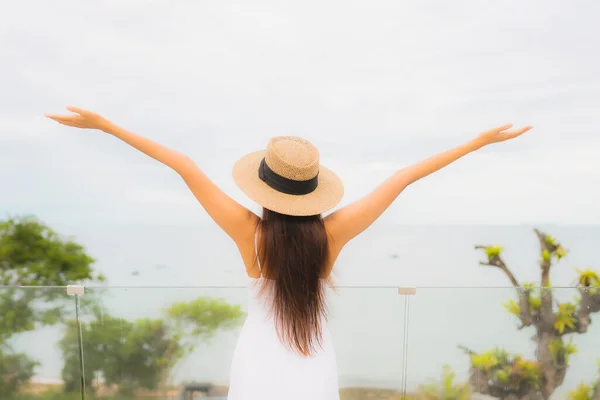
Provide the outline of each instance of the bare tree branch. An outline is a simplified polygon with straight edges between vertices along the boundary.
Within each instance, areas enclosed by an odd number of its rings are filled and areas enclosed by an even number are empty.
[[[543,259],[541,264],[542,268],[542,282],[541,280],[542,287],[549,287],[550,285],[549,273],[551,266],[551,259],[550,258],[546,259]],[[540,247],[542,252],[546,251],[550,254],[553,250],[548,246],[546,239],[546,235],[541,232],[537,229],[534,229],[540,243]]]
[[[587,332],[590,322],[590,315],[591,297],[589,288],[579,288],[580,296],[580,303],[579,312],[577,317],[577,321],[576,328],[578,328],[578,332],[583,333]]]
[[[562,334],[563,335],[574,333],[585,333],[588,331],[591,320],[591,314],[593,313],[600,312],[600,292],[597,288],[583,287],[578,288],[580,295],[580,305],[578,311],[573,317],[575,321],[573,328],[566,327]]]
[[[530,310],[530,301],[529,303],[530,294],[529,290],[523,289],[513,274],[500,256],[493,256],[489,258],[488,262],[480,262],[480,265],[491,266],[501,269],[509,279],[516,290],[519,300],[519,309],[520,307],[519,317],[522,323],[521,329],[527,326],[531,326],[533,324],[534,320]],[[489,246],[477,245],[476,244],[475,249],[485,249]]]
[[[600,312],[600,288],[596,288],[595,287],[596,291],[595,293],[590,293],[590,300],[589,309],[590,313]]]
[[[561,337],[568,334],[588,332],[592,313],[600,313],[600,287],[590,287],[593,283],[579,287],[580,299],[578,306],[573,310],[562,308],[561,304],[555,304],[561,312],[573,312],[572,317],[573,327],[566,326],[560,334],[555,325],[556,319],[552,289],[550,285],[550,273],[554,257],[559,259],[566,253],[561,245],[552,238],[535,228],[540,245],[542,259],[540,263],[541,269],[540,307],[532,307],[531,288],[522,288],[500,255],[500,248],[479,245],[474,248],[486,250],[487,260],[479,263],[483,265],[495,267],[503,271],[517,291],[519,300],[519,317],[523,324],[519,329],[533,324],[536,332],[532,339],[536,345],[535,361],[541,374],[537,383],[539,386],[518,385],[518,375],[513,383],[509,375],[509,382],[500,381],[495,374],[497,366],[492,368],[479,368],[471,365],[469,380],[475,392],[505,399],[524,400],[538,400],[548,399],[557,387],[563,384],[568,366],[568,350]],[[600,379],[595,385],[594,400],[600,400]],[[471,356],[475,353],[462,345],[458,347]],[[569,320],[561,321],[560,328],[567,324],[571,325]]]
[[[477,354],[476,352],[464,346],[460,345],[457,347],[464,352],[469,355],[473,355]]]
[[[541,293],[541,319],[546,329],[552,329],[555,318],[552,305],[553,294],[550,288],[550,280],[551,258],[547,257],[542,259],[541,265],[542,269],[541,286],[542,286]],[[555,249],[551,249],[548,244],[546,239],[546,235],[537,229],[534,229],[539,241],[542,255],[546,252],[550,253]]]
[[[508,277],[512,284],[516,287],[520,287],[520,285],[513,274],[507,267],[503,260],[502,260],[500,256],[491,256],[487,262],[480,262],[480,265],[493,266],[501,269]],[[481,249],[485,250],[490,246],[476,245],[474,249]]]

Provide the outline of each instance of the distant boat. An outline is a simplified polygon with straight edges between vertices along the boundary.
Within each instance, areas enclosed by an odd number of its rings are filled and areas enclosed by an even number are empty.
[[[391,259],[395,259],[399,258],[399,255],[395,253],[393,254],[392,254],[388,257]]]

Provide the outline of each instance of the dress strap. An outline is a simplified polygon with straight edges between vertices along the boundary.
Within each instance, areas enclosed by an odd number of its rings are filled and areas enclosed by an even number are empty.
[[[262,277],[262,270],[259,256],[258,247],[258,227],[255,233],[255,255],[257,263],[259,268],[260,274]]]

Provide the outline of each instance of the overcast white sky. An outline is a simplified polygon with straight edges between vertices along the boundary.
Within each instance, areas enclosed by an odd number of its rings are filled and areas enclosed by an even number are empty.
[[[263,148],[271,136],[300,135],[314,142],[321,150],[322,163],[334,169],[347,184],[343,205],[361,196],[398,168],[463,142],[487,128],[508,122],[534,125],[534,130],[516,141],[490,147],[411,187],[384,217],[391,223],[600,223],[600,52],[600,3],[591,1],[416,1],[260,0],[248,2],[172,0],[2,1],[0,25],[0,214],[34,213],[50,222],[85,223],[197,223],[209,220],[173,172],[102,133],[65,128],[41,117],[46,112],[56,113],[71,104],[97,111],[127,128],[186,152],[225,190],[245,205],[253,206],[232,183],[230,169],[235,160],[247,152]]]

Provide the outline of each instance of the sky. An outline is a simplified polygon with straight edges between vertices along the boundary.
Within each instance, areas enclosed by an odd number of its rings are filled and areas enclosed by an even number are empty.
[[[270,136],[293,135],[309,138],[320,150],[322,163],[341,175],[347,190],[341,206],[360,198],[397,169],[467,141],[484,130],[506,123],[535,126],[520,139],[487,147],[407,189],[383,217],[391,224],[600,224],[600,134],[600,56],[597,50],[599,3],[590,1],[507,1],[491,3],[472,0],[403,2],[388,0],[368,1],[206,1],[174,0],[19,1],[3,1],[0,24],[0,215],[34,214],[51,223],[116,224],[197,224],[210,222],[176,173],[103,133],[64,127],[42,117],[44,113],[60,113],[68,104],[90,109],[125,127],[188,154],[224,190],[247,207],[258,208],[233,185],[230,167],[245,153],[264,148]]]

